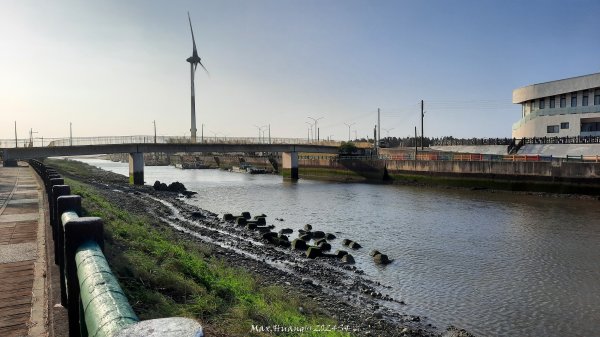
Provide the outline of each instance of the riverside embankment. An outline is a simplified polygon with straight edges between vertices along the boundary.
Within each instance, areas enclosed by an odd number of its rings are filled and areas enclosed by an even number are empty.
[[[441,328],[452,324],[482,336],[535,336],[594,335],[598,325],[597,304],[600,299],[600,272],[598,247],[600,235],[598,202],[595,198],[575,197],[566,195],[512,192],[383,184],[351,184],[301,179],[297,182],[282,181],[281,176],[231,173],[220,170],[183,170],[167,167],[146,167],[146,180],[150,185],[156,180],[167,182],[178,180],[199,194],[182,202],[220,214],[247,210],[253,214],[266,213],[277,229],[287,228],[300,229],[308,222],[318,230],[334,233],[339,239],[331,241],[333,251],[343,248],[340,238],[352,238],[366,247],[353,252],[356,267],[364,271],[363,277],[372,281],[378,291],[405,302],[397,311],[427,317],[427,321]],[[128,164],[97,160],[84,160],[89,163],[125,175],[128,171]],[[395,261],[387,266],[376,266],[368,253],[372,248],[385,252]],[[382,307],[395,303],[386,301],[377,304]]]
[[[424,318],[395,311],[380,302],[389,302],[400,308],[402,299],[393,299],[380,294],[382,286],[362,276],[363,272],[355,267],[342,265],[334,260],[319,259],[315,260],[307,259],[300,253],[267,244],[258,233],[234,226],[219,219],[216,214],[185,203],[176,194],[155,191],[149,187],[132,187],[127,184],[125,177],[96,169],[76,162],[52,161],[51,164],[68,177],[73,190],[84,198],[84,209],[88,214],[102,217],[106,222],[107,257],[140,318],[144,319],[176,314],[201,319],[209,336],[263,336],[278,335],[301,336],[355,336],[376,335],[397,336],[435,336],[445,330],[435,330]],[[284,329],[305,330],[283,333]],[[454,330],[451,335],[467,335]],[[280,329],[279,333],[267,332]]]
[[[335,158],[327,159],[303,159],[299,161],[299,171],[300,177],[315,179],[346,181],[359,181],[406,184],[421,184],[516,191],[562,193],[600,195],[600,162],[579,162],[553,159],[555,160],[540,161],[538,156],[522,157],[514,156],[501,160],[485,160],[484,155],[472,155],[466,154],[459,160],[431,160],[398,160],[392,159],[386,160],[362,158],[354,159],[350,158],[342,159]]]

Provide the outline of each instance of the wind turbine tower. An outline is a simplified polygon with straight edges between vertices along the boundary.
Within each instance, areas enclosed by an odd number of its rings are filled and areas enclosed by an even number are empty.
[[[197,52],[191,20],[190,16],[188,11],[188,18],[192,37],[193,45],[193,55],[185,60],[190,63],[191,81],[191,136],[191,142],[196,143],[196,125],[195,102],[195,87],[194,83],[195,71],[198,64],[209,74],[207,70],[201,62],[201,60]]]

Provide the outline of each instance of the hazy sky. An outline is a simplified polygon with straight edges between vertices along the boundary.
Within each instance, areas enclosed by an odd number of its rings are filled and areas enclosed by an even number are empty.
[[[523,85],[600,72],[600,1],[450,0],[429,1],[325,0],[107,1],[46,1],[0,0],[0,139],[14,138],[14,120],[21,139],[32,127],[36,137],[68,137],[70,121],[73,125],[73,136],[141,135],[153,133],[152,120],[156,120],[158,135],[190,135],[190,101],[189,64],[185,60],[193,52],[186,11],[191,14],[199,54],[211,77],[200,71],[196,72],[197,127],[205,123],[205,136],[257,136],[255,125],[271,124],[272,137],[306,137],[309,117],[324,117],[318,122],[321,138],[347,139],[348,129],[343,123],[352,123],[359,136],[371,135],[377,119],[377,108],[381,108],[382,135],[407,136],[419,122],[421,98],[425,101],[425,136],[490,137],[511,136],[511,125],[520,118],[520,108],[511,103],[512,90]]]

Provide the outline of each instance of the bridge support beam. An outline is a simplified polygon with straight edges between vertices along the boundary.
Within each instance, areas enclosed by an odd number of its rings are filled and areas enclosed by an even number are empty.
[[[282,174],[284,179],[298,180],[299,176],[298,169],[298,152],[282,152]]]
[[[130,184],[135,185],[144,185],[144,158],[143,153],[139,152],[135,152],[133,153],[129,153],[129,180]]]

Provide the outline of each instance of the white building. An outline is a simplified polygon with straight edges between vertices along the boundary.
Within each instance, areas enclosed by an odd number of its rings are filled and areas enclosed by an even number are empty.
[[[513,138],[533,137],[600,136],[600,73],[588,75],[531,85],[513,90],[513,103],[522,105],[522,118],[513,125],[512,134]]]

